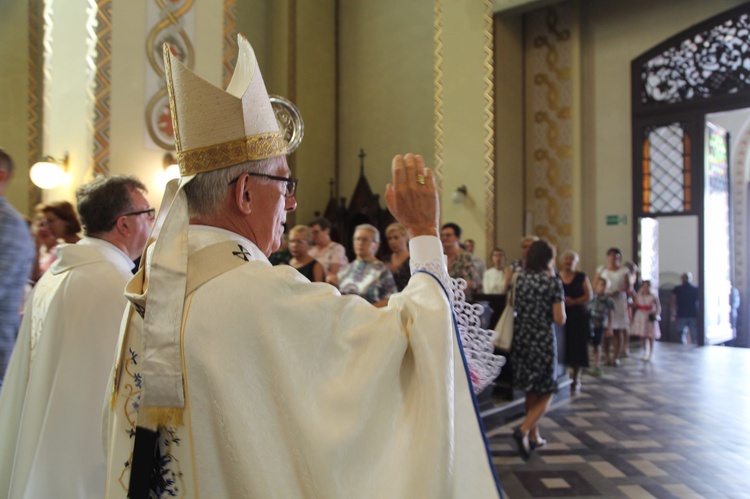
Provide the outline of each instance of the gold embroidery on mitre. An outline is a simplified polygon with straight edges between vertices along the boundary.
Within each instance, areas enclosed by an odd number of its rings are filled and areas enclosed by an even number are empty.
[[[287,151],[287,143],[280,131],[250,136],[220,144],[178,152],[178,157],[181,176],[192,175],[216,170],[239,164],[246,161],[265,159],[285,155]]]
[[[173,126],[173,130],[176,150],[180,150],[182,146],[180,136],[178,119],[176,111],[176,103],[174,87],[174,82],[172,77],[171,58],[170,59],[171,51],[169,45],[165,42],[163,45],[163,57],[164,61],[170,111]]]

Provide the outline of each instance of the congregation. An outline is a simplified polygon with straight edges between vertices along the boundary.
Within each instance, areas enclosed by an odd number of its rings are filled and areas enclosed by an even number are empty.
[[[474,397],[496,378],[505,359],[494,352],[489,332],[476,326],[478,311],[467,305],[460,286],[450,278],[441,249],[461,255],[462,271],[472,269],[471,259],[451,241],[440,245],[439,204],[434,176],[420,155],[395,155],[385,200],[396,222],[385,231],[391,256],[384,262],[377,257],[382,237],[378,226],[363,224],[355,229],[349,258],[341,244],[333,241],[326,219],[290,229],[287,251],[278,254],[288,213],[296,210],[296,186],[286,159],[302,140],[283,135],[249,43],[241,34],[235,79],[225,92],[196,76],[165,43],[163,58],[182,178],[167,184],[159,210],[147,204],[145,185],[133,176],[106,175],[76,189],[76,206],[66,202],[44,203],[29,225],[2,197],[13,173],[13,161],[3,150],[0,158],[3,294],[2,388],[0,402],[0,497],[418,497],[489,497],[502,495]],[[211,147],[224,152],[214,155],[197,154]]]
[[[65,201],[40,205],[30,226],[35,244],[23,244],[29,233],[11,237],[10,229],[3,229],[6,250],[14,249],[18,261],[7,269],[26,270],[26,279],[16,279],[14,298],[5,288],[10,303],[17,303],[12,320],[19,321],[24,287],[36,285],[38,289],[25,308],[27,319],[17,336],[10,321],[4,321],[4,358],[9,358],[15,342],[15,355],[3,377],[11,380],[0,396],[0,428],[7,442],[0,457],[1,481],[11,485],[6,492],[36,489],[50,469],[34,462],[39,456],[24,456],[26,448],[50,456],[76,443],[74,438],[96,425],[96,413],[101,401],[96,391],[83,394],[74,406],[58,402],[68,401],[81,372],[77,373],[76,351],[84,344],[98,352],[99,366],[87,366],[86,375],[106,380],[110,369],[107,352],[114,352],[120,318],[126,302],[122,292],[147,241],[156,214],[143,197],[145,186],[133,177],[112,176],[78,189],[78,211]],[[565,362],[571,369],[571,395],[580,394],[584,370],[594,377],[602,375],[602,366],[618,367],[621,359],[630,356],[628,332],[643,338],[643,361],[652,361],[654,340],[659,338],[660,303],[647,280],[640,284],[636,268],[623,262],[618,248],[608,250],[606,264],[599,267],[593,281],[584,273],[576,270],[580,258],[574,250],[563,251],[557,267],[554,246],[534,236],[523,237],[520,244],[521,258],[506,266],[506,252],[500,248],[493,248],[489,267],[473,253],[473,241],[461,242],[462,228],[451,221],[440,226],[440,238],[449,276],[459,281],[468,301],[474,295],[514,295],[516,322],[511,361],[514,377],[527,397],[527,415],[513,435],[520,455],[527,460],[533,451],[547,444],[536,425],[548,408],[557,386],[554,370],[557,361],[551,322],[565,326]],[[400,223],[390,224],[384,232],[388,247],[381,251],[381,231],[370,223],[357,226],[353,237],[354,258],[349,262],[344,245],[331,239],[331,222],[319,217],[306,226],[296,226],[289,232],[288,243],[268,257],[276,265],[290,265],[312,282],[326,282],[339,288],[340,293],[358,295],[376,307],[386,307],[393,295],[405,289],[411,277],[408,230]],[[83,440],[88,462],[75,462],[75,470],[86,470],[73,485],[87,489],[101,489],[106,463],[97,457],[97,442]],[[35,404],[44,408],[60,421],[75,420],[78,428],[56,433],[54,421],[22,422],[23,413]],[[695,333],[682,288],[677,288],[672,299],[680,299],[681,307],[672,307],[673,315],[681,310],[690,335]],[[695,309],[695,290],[687,273],[682,279]],[[12,172],[12,160],[4,154],[0,172]],[[87,418],[65,414],[73,407]],[[4,215],[3,224],[9,224],[13,213]],[[44,355],[58,358],[33,362]],[[506,353],[496,347],[495,354]]]
[[[236,78],[225,92],[200,79],[165,46],[164,62],[182,178],[167,185],[160,209],[148,205],[145,185],[133,176],[100,177],[76,190],[76,207],[64,201],[40,204],[30,225],[2,197],[14,171],[11,157],[0,149],[0,238],[2,288],[0,342],[0,497],[158,497],[183,494],[212,497],[490,497],[501,494],[475,396],[492,385],[507,359],[517,388],[525,393],[526,415],[512,435],[522,459],[546,444],[538,425],[558,388],[555,325],[565,327],[565,362],[571,369],[571,395],[581,392],[583,372],[596,376],[629,355],[629,333],[642,338],[645,363],[653,359],[653,341],[659,338],[660,302],[647,281],[639,282],[637,269],[623,262],[620,250],[612,247],[592,280],[577,269],[579,254],[567,249],[558,260],[555,245],[534,235],[522,238],[519,258],[506,266],[506,251],[493,247],[487,263],[456,222],[441,223],[433,173],[418,154],[395,155],[385,200],[396,222],[383,227],[367,223],[355,226],[351,242],[334,240],[331,222],[322,217],[291,228],[285,248],[281,242],[288,214],[296,209],[296,182],[285,159],[298,146],[281,133],[249,43],[240,35]],[[499,347],[493,325],[473,302],[490,295],[511,296],[514,315],[510,352]],[[244,151],[240,156],[197,154],[210,148]],[[246,138],[262,138],[266,147],[253,149]]]
[[[54,456],[56,447],[70,445],[42,421],[20,433],[22,409],[36,396],[36,403],[48,407],[54,397],[67,399],[73,387],[65,384],[76,379],[75,374],[36,362],[39,373],[31,371],[32,359],[46,348],[75,351],[75,346],[87,343],[102,355],[100,365],[86,372],[106,379],[110,369],[106,353],[114,350],[118,327],[126,301],[122,291],[136,266],[155,218],[155,209],[148,206],[143,195],[145,188],[136,178],[116,176],[96,181],[78,190],[78,211],[66,201],[38,205],[30,233],[35,243],[16,253],[29,260],[26,280],[17,280],[16,288],[40,287],[25,308],[27,316],[38,320],[25,322],[18,335],[15,361],[4,374],[15,384],[1,393],[0,409],[7,438],[14,434],[15,445],[6,446],[0,459],[7,482],[29,488],[36,481],[33,473],[44,473],[44,466],[19,465],[23,448],[37,447]],[[618,367],[621,359],[630,356],[628,331],[643,339],[643,361],[652,361],[654,339],[659,339],[660,302],[647,281],[640,284],[636,268],[623,262],[618,248],[608,250],[606,264],[599,267],[593,280],[577,269],[579,254],[568,249],[557,260],[554,246],[532,235],[520,241],[521,258],[506,265],[506,252],[499,247],[491,250],[489,265],[473,254],[473,240],[461,241],[462,228],[451,221],[440,226],[440,239],[449,277],[458,281],[466,297],[513,294],[516,317],[514,348],[509,357],[516,381],[527,395],[527,417],[514,434],[520,455],[527,460],[534,450],[547,444],[536,425],[547,409],[557,385],[553,371],[557,361],[553,335],[549,334],[552,321],[565,327],[565,364],[571,368],[571,396],[581,392],[583,372],[601,377],[603,366]],[[320,216],[306,225],[294,226],[268,260],[274,265],[289,265],[312,282],[326,282],[337,287],[342,295],[357,294],[376,307],[386,307],[391,297],[405,289],[412,275],[408,230],[399,222],[388,225],[383,232],[388,246],[381,247],[381,230],[367,223],[355,227],[352,243],[354,258],[349,262],[344,245],[332,239],[330,221]],[[60,326],[54,303],[68,310],[94,306],[100,313],[76,313],[77,324],[65,319]],[[77,409],[88,407],[88,416],[95,415],[100,401],[93,391],[86,400],[78,400]],[[53,365],[76,366],[75,354],[60,353]],[[80,429],[67,433],[75,436],[96,423],[89,418],[77,418]],[[17,332],[13,331],[8,342],[2,354],[9,359]],[[94,345],[89,339],[94,329],[110,333],[97,336],[101,343]],[[102,460],[91,459],[88,476],[104,464]],[[96,276],[101,291],[92,297],[92,276]],[[689,329],[688,338],[696,332],[689,318],[682,320]],[[678,287],[672,298],[685,302]],[[80,483],[76,486],[98,488],[101,484]],[[690,306],[672,307],[673,321],[677,312]],[[694,292],[687,273],[682,282]],[[527,281],[535,275],[544,276],[545,281]],[[87,456],[96,456],[97,448],[87,448]],[[8,172],[11,159],[6,155],[3,164]],[[539,349],[539,334],[547,345]],[[71,419],[61,408],[61,420]],[[493,329],[497,324],[485,323],[484,328]],[[24,242],[24,237],[16,236],[14,242]],[[509,355],[496,346],[495,353]]]
[[[579,1],[516,0],[439,2],[118,2],[0,2],[5,44],[0,155],[0,499],[73,498],[288,498],[745,497],[750,431],[743,424],[747,395],[735,381],[747,376],[750,310],[739,305],[748,298],[750,200],[750,82],[750,4],[747,0]]]

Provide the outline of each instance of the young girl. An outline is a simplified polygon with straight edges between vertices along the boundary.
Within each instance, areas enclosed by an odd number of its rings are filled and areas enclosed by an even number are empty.
[[[611,337],[613,334],[612,330],[613,314],[615,307],[614,301],[605,293],[609,286],[609,282],[606,278],[600,277],[594,282],[594,289],[595,295],[592,301],[588,305],[592,320],[593,326],[593,333],[592,340],[594,352],[594,368],[591,374],[597,377],[603,375],[600,364],[601,358],[601,349],[602,339],[606,332],[606,337]]]
[[[641,288],[635,296],[634,304],[636,309],[631,330],[633,335],[641,337],[643,354],[641,360],[649,362],[653,356],[654,340],[660,338],[660,331],[659,324],[661,308],[658,296],[651,291],[651,281],[643,281]]]

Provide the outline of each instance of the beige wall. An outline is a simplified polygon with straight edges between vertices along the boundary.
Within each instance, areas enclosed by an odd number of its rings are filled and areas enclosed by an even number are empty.
[[[86,60],[88,34],[86,29],[88,1],[84,0],[68,0],[62,9],[58,3],[53,4],[51,15],[50,52],[45,63],[49,77],[45,77],[44,134],[43,152],[57,158],[62,158],[67,151],[69,156],[68,171],[69,177],[66,183],[55,189],[43,191],[43,199],[47,201],[64,199],[75,201],[75,187],[91,179],[91,165],[90,133],[88,128],[92,113],[91,101],[87,91],[90,86]]]
[[[508,260],[520,258],[520,247],[519,240],[524,231],[524,82],[519,76],[523,74],[523,29],[520,16],[496,17],[495,32],[495,83],[496,93],[495,114],[496,167],[495,174],[496,196],[496,245],[505,250]]]
[[[329,199],[329,180],[335,176],[336,152],[336,60],[335,0],[320,0],[315,2],[297,1],[296,68],[296,102],[305,123],[305,137],[294,158],[296,175],[300,180],[298,190],[298,206],[294,219],[298,223],[305,224],[314,218],[314,211],[323,211]]]
[[[357,153],[362,146],[367,152],[366,173],[375,192],[382,195],[388,179],[392,155],[412,150],[424,154],[429,166],[434,166],[434,85],[434,2],[362,1],[339,2],[338,60],[340,75],[336,97],[334,46],[334,0],[313,3],[297,1],[296,94],[307,123],[306,139],[297,156],[297,174],[301,176],[299,222],[324,208],[336,161],[340,170],[339,195],[350,197],[359,174]],[[587,270],[592,271],[608,246],[619,245],[628,259],[632,256],[631,237],[630,61],[655,44],[705,18],[739,4],[742,0],[634,0],[626,4],[613,0],[580,0],[581,72],[577,75],[582,95],[582,126],[580,215],[575,215]],[[481,65],[481,1],[444,2],[445,111],[443,218],[463,225],[468,236],[483,242],[484,222],[483,165],[476,159],[482,146]],[[157,203],[162,192],[158,179],[163,153],[144,146],[145,6],[138,2],[117,2],[114,7],[112,87],[111,172],[137,174],[149,185],[152,205]],[[516,186],[521,182],[518,115],[520,26],[510,17],[498,27],[498,115],[497,194],[497,242],[514,249],[522,232],[523,209]],[[83,63],[81,19],[85,19],[85,1],[75,0],[55,15],[58,70],[65,68],[57,78],[47,153],[58,155],[69,150],[75,178],[82,181],[91,170],[83,159],[91,147],[81,138],[89,133],[81,124]],[[2,110],[0,125],[2,143],[23,167],[26,156],[26,8],[23,2],[1,2],[0,11],[0,57],[4,70],[0,78]],[[256,45],[270,91],[284,94],[288,80],[288,48],[279,41],[280,17],[290,4],[256,0],[260,14],[237,23]],[[222,1],[196,2],[196,71],[215,85],[221,81]],[[17,175],[7,197],[26,212],[26,175]],[[454,207],[449,196],[460,183],[468,185],[471,204]],[[628,214],[628,225],[611,227],[605,225],[606,214]],[[338,103],[338,138],[334,133],[336,98]],[[60,194],[70,196],[72,188]]]
[[[27,104],[27,73],[28,39],[27,31],[28,21],[28,2],[0,2],[0,78],[0,144],[14,160],[16,171],[6,191],[6,197],[21,213],[29,214],[27,189],[29,185],[28,173],[27,121],[28,117]]]
[[[428,166],[434,167],[434,32],[433,2],[389,2],[340,2],[340,50],[339,151],[341,195],[350,197],[359,175],[357,154],[361,146],[367,153],[365,173],[375,193],[382,195],[390,176],[390,162],[394,154],[408,152],[423,153]],[[493,119],[485,113],[487,101],[486,91],[491,83],[486,79],[485,66],[486,49],[493,50],[484,29],[491,27],[485,14],[490,12],[490,5],[472,0],[442,2],[443,134],[442,222],[455,221],[464,228],[464,237],[477,240],[477,255],[486,253],[485,234],[487,202],[486,154],[493,149],[486,124]],[[468,197],[464,204],[453,203],[450,196],[460,184],[468,187]]]
[[[89,83],[86,62],[86,25],[88,2],[84,0],[66,0],[64,4],[57,2],[52,14],[52,53],[49,61],[50,75],[54,84],[47,87],[45,114],[45,134],[44,153],[61,158],[66,151],[70,156],[69,170],[71,177],[70,184],[42,193],[45,200],[67,199],[73,201],[75,187],[92,179],[90,125],[91,109],[87,90]],[[163,186],[160,176],[164,151],[149,150],[145,145],[145,64],[146,10],[143,2],[116,2],[114,8],[111,113],[111,172],[117,174],[136,174],[149,188],[148,200],[155,206],[160,202]],[[0,6],[0,58],[4,71],[0,78],[3,100],[0,137],[19,165],[19,170],[26,168],[27,146],[26,142],[27,12],[23,2],[3,2]],[[197,3],[194,44],[196,48],[196,72],[216,85],[221,83],[221,0]],[[27,212],[27,174],[19,171],[11,186],[8,198],[22,211]]]
[[[113,49],[111,109],[111,156],[110,169],[112,174],[136,174],[149,188],[148,199],[152,206],[159,206],[163,191],[161,176],[164,151],[146,148],[145,96],[146,62],[145,56],[146,24],[146,7],[144,2],[116,2],[113,12]],[[222,86],[222,2],[218,0],[195,2],[195,29],[192,41],[196,52],[194,71],[204,79],[217,86]]]
[[[657,2],[650,0],[633,0],[627,3],[614,0],[588,0],[582,3],[583,76],[584,114],[582,119],[584,128],[583,175],[591,180],[590,189],[584,193],[584,204],[594,212],[584,228],[584,245],[593,258],[585,262],[586,270],[593,271],[597,262],[603,262],[606,249],[611,246],[620,246],[626,260],[633,257],[632,239],[632,179],[630,77],[630,62],[648,49],[675,34],[718,13],[743,3],[741,0],[664,0]],[[606,214],[628,214],[628,226],[606,226]]]
[[[639,0],[625,4],[615,0],[582,0],[571,4],[579,17],[572,35],[575,43],[580,43],[580,48],[572,52],[574,72],[573,97],[580,95],[580,105],[573,108],[575,124],[573,142],[580,145],[573,151],[573,206],[569,216],[572,223],[572,246],[580,252],[582,269],[593,272],[609,246],[619,246],[627,259],[632,258],[632,191],[630,65],[632,59],[669,37],[712,16],[742,3],[738,0],[707,2],[699,0],[666,0],[658,2]],[[525,160],[518,147],[525,139],[519,136],[523,115],[522,103],[531,97],[521,89],[521,73],[522,13],[500,16],[496,25],[497,125],[497,228],[498,244],[510,246],[509,257],[518,256],[517,239],[523,232],[524,208],[529,202],[530,178],[526,178],[526,199],[519,199],[521,189],[513,191],[507,184],[518,186],[524,180],[521,165]],[[606,226],[607,214],[624,214],[628,216],[628,225]]]
[[[443,143],[444,150],[442,208],[442,222],[456,222],[463,229],[462,239],[473,238],[476,242],[475,255],[485,259],[487,252],[485,234],[487,206],[487,179],[484,174],[488,164],[486,152],[494,149],[494,144],[488,143],[487,119],[494,127],[494,119],[485,112],[489,104],[489,112],[494,112],[491,97],[486,94],[488,88],[492,90],[485,71],[486,47],[492,50],[491,39],[486,36],[486,29],[492,29],[484,15],[491,13],[491,6],[479,0],[443,1],[444,12],[443,17],[444,128]],[[459,185],[466,185],[468,193],[465,203],[454,203],[450,197]]]
[[[288,217],[288,224],[306,223],[313,218],[315,211],[324,209],[329,198],[329,179],[335,176],[336,138],[336,59],[335,0],[320,0],[315,2],[292,0],[254,0],[237,4],[237,30],[245,34],[256,52],[269,94],[275,94],[291,99],[299,109],[305,125],[304,141],[289,162],[300,181],[297,196],[298,206],[296,212]],[[294,36],[290,38],[290,29],[295,29]]]
[[[338,158],[341,182],[339,188],[340,195],[350,199],[359,176],[359,149],[364,148],[367,155],[365,162],[365,173],[374,192],[381,195],[381,206],[385,207],[382,197],[390,177],[391,158],[396,154],[410,152],[423,154],[429,166],[433,166],[433,22],[431,1],[407,2],[396,0],[375,1],[340,1],[339,56],[340,71],[339,92],[339,139]]]
[[[273,89],[270,67],[271,55],[271,48],[270,31],[273,24],[271,14],[272,0],[244,0],[235,3],[235,15],[237,32],[243,34],[251,44],[258,60],[259,65],[269,92],[273,93],[279,91]]]

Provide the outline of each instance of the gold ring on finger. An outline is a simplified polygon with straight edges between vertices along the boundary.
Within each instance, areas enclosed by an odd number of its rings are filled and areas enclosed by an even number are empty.
[[[416,178],[417,183],[423,185],[425,185],[425,176],[421,174],[418,174]]]

